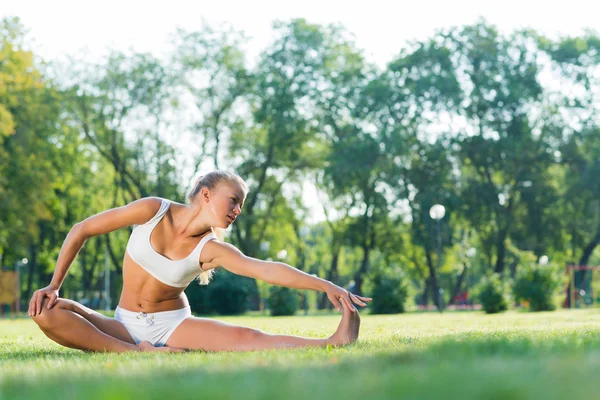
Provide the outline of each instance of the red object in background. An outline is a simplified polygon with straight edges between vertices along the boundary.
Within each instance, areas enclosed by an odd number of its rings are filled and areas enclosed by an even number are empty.
[[[457,305],[466,304],[467,304],[468,300],[468,293],[465,291],[463,291],[458,294],[458,295],[454,297],[454,301],[453,303]]]

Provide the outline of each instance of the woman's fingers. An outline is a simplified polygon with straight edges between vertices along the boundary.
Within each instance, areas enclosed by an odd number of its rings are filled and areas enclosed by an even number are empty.
[[[351,302],[355,303],[364,307],[364,306],[368,305],[362,301],[363,299],[367,301],[370,301],[370,299],[355,295],[353,293],[349,292],[348,291],[349,300],[350,298]]]
[[[348,303],[346,299],[342,296],[338,297],[337,298],[339,302],[340,302],[341,306],[345,308],[347,307],[351,309],[352,308],[348,306]],[[340,309],[341,311],[341,308]]]
[[[357,304],[362,306],[366,306],[367,304],[362,301],[357,297],[359,296],[353,295],[351,294],[350,298],[351,298],[353,302]]]
[[[56,304],[58,296],[56,295],[51,295],[50,297],[49,295],[49,300],[47,306],[48,309],[51,309]]]
[[[42,311],[42,303],[45,296],[46,298],[45,294],[39,293],[36,299],[36,315],[41,313]]]
[[[338,311],[340,311],[340,307],[342,304],[346,306],[351,310],[355,311],[357,310],[354,304],[359,305],[363,307],[367,306],[366,302],[372,301],[372,298],[365,297],[356,295],[344,289],[338,288],[342,290],[340,290],[335,292],[335,294],[328,295],[328,297]]]
[[[329,299],[333,305],[336,309],[337,311],[341,311],[341,306],[342,306],[338,298],[334,296],[328,296]]]
[[[356,309],[353,304],[353,303],[348,294],[344,295],[346,296],[342,296],[342,298],[343,300],[350,310],[356,311]]]
[[[36,316],[38,314],[37,311],[36,306],[37,308],[38,297],[40,297],[39,291],[38,293],[37,290],[34,294],[30,303],[31,312],[32,316]]]
[[[366,305],[364,302],[368,302],[372,301],[372,298],[371,298],[360,296],[350,293],[350,294],[352,297],[353,301],[357,302],[358,301],[362,302],[363,303],[356,303],[363,306],[367,306]]]
[[[41,311],[41,305],[43,297],[44,296],[39,295],[37,297],[36,295],[35,308],[34,315],[36,315],[40,313]]]
[[[372,298],[368,297],[367,297],[356,295],[352,293],[349,293],[353,296],[354,296],[362,301],[366,301],[368,302],[372,301]]]

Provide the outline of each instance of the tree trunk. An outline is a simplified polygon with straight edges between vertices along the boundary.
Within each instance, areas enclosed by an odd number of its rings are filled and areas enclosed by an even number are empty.
[[[587,266],[590,258],[593,252],[600,242],[600,229],[599,229],[596,234],[594,238],[588,244],[584,249],[581,257],[579,261],[579,265],[582,266]]]
[[[370,247],[365,244],[363,247],[363,258],[361,262],[361,266],[357,272],[354,277],[354,282],[355,284],[353,289],[353,293],[359,296],[363,296],[362,287],[364,280],[364,276],[368,269],[369,263]]]
[[[34,245],[30,246],[30,257],[31,259],[28,265],[28,273],[26,290],[25,297],[28,299],[30,299],[32,295],[33,276],[37,268],[37,252]]]
[[[499,232],[499,236],[497,244],[497,256],[496,263],[494,268],[494,272],[502,274],[504,270],[504,264],[506,249],[505,238],[506,240],[506,230],[502,230],[504,231]]]
[[[435,305],[440,309],[441,305],[439,303],[439,286],[438,282],[436,269],[433,263],[430,252],[428,248],[426,248],[425,251],[426,252],[427,264],[429,271],[429,276],[433,299]]]
[[[336,249],[334,249],[334,253],[332,259],[330,269],[328,270],[326,279],[331,282],[337,279],[338,275],[338,265],[339,257],[341,250],[341,246]],[[332,308],[332,304],[329,301],[326,293],[321,293],[318,304],[318,309]]]
[[[463,267],[464,267],[462,271],[458,277],[449,301],[449,305],[451,305],[455,304],[455,298],[460,292],[467,270],[467,264],[463,262]]]
[[[421,297],[422,305],[426,307],[429,303],[429,299],[430,287],[431,286],[429,277],[426,277],[424,281],[424,289]]]
[[[579,266],[587,266],[590,258],[596,248],[600,242],[600,228],[594,237],[585,247],[583,251],[582,255],[579,261]],[[587,285],[585,283],[587,272],[586,270],[581,270],[575,272],[575,287],[581,289],[588,291]]]

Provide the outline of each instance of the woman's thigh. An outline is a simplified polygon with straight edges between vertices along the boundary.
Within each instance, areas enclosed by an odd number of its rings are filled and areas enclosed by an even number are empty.
[[[256,343],[264,333],[259,330],[218,321],[205,318],[188,317],[177,327],[166,342],[166,346],[195,350],[216,351],[245,351],[252,350]]]
[[[115,319],[105,316],[75,301],[67,299],[59,299],[59,300],[55,307],[58,307],[72,311],[84,318],[105,334],[111,336],[128,343],[135,344],[135,342],[123,324]]]

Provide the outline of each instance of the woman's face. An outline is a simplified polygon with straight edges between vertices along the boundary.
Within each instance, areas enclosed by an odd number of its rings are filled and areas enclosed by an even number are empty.
[[[210,191],[210,195],[208,203],[208,208],[212,215],[211,216],[213,220],[213,226],[225,229],[229,227],[236,219],[241,212],[245,199],[243,190],[239,184],[233,182],[231,183],[222,183],[217,185],[214,189]]]

